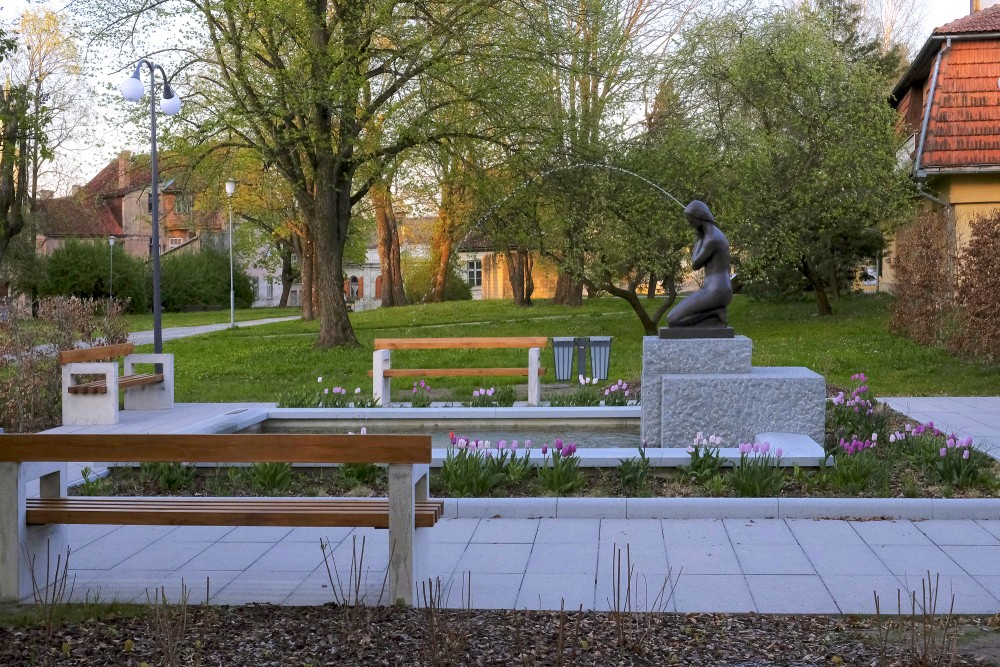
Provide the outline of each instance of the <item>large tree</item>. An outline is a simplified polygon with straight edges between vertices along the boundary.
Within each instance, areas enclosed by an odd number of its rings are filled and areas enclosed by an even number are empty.
[[[728,15],[701,23],[687,37],[685,56],[691,66],[685,88],[695,101],[704,132],[715,139],[720,157],[716,212],[731,234],[742,273],[751,278],[777,279],[798,273],[813,291],[820,315],[831,314],[830,296],[836,296],[838,286],[851,280],[861,263],[873,260],[883,241],[881,228],[906,210],[906,177],[897,166],[893,111],[885,104],[882,73],[868,59],[856,57],[831,35],[826,17],[807,10],[778,10],[760,15]]]
[[[34,136],[34,128],[28,114],[31,97],[26,87],[22,85],[7,85],[0,92],[0,266],[2,266],[5,253],[12,240],[23,231],[25,224],[25,202],[28,189],[28,168],[30,160],[29,147]],[[0,63],[16,50],[16,43],[0,29]]]
[[[204,140],[255,150],[285,178],[314,239],[319,318],[318,347],[357,344],[342,295],[344,256],[353,209],[383,176],[383,167],[409,148],[466,133],[438,122],[438,111],[459,102],[486,111],[496,99],[470,99],[467,86],[438,86],[432,99],[413,94],[421,79],[464,81],[497,69],[490,64],[506,55],[490,41],[469,42],[468,35],[490,35],[482,26],[495,22],[502,0],[444,0],[432,3],[386,0],[317,1],[292,0],[128,0],[112,3],[107,0],[86,0],[82,3],[94,35],[123,42],[134,29],[151,29],[150,20],[161,16],[188,17],[203,28],[204,49],[189,49],[177,87],[188,86],[187,111]],[[392,118],[376,136],[368,131],[383,118]]]

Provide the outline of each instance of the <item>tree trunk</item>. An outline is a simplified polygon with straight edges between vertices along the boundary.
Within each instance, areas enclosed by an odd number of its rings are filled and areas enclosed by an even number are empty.
[[[553,301],[553,305],[575,306],[582,306],[582,299],[583,283],[575,279],[567,273],[559,272],[555,294]]]
[[[348,174],[340,173],[335,187],[317,194],[315,211],[317,224],[310,227],[317,230],[315,236],[314,282],[318,298],[319,332],[315,348],[322,349],[340,346],[357,346],[358,342],[351,325],[343,293],[343,253],[351,212],[350,184],[352,180]]]
[[[524,268],[521,253],[515,250],[507,250],[503,251],[506,262],[509,283],[511,287],[513,302],[519,306],[523,306],[525,301],[525,281]]]
[[[371,188],[370,192],[376,220],[377,242],[382,278],[381,286],[381,307],[403,306],[408,303],[405,293],[401,269],[398,226],[393,207],[391,192],[386,184],[379,182]]]
[[[282,253],[282,270],[281,274],[282,286],[282,291],[278,306],[281,307],[286,307],[294,280],[294,274],[292,258],[293,252],[291,243],[282,241],[281,247]]]
[[[651,299],[655,298],[656,288],[657,284],[657,280],[655,275],[651,273],[649,276],[649,280],[646,298]]]
[[[313,257],[314,253],[312,240],[307,236],[303,236],[300,240],[301,254],[301,264],[302,284],[301,297],[302,319],[306,321],[311,321],[315,319],[313,307]]]
[[[521,249],[520,254],[523,258],[525,288],[524,293],[524,306],[529,306],[533,305],[532,296],[534,289],[533,274],[532,276],[534,260],[532,254],[526,249]]]
[[[445,292],[451,264],[452,248],[452,239],[445,223],[440,225],[439,230],[435,237],[434,243],[435,247],[433,255],[434,259],[434,277],[430,293],[424,300],[434,302],[443,302],[445,298]]]
[[[817,271],[811,266],[807,260],[803,257],[800,261],[799,269],[802,274],[808,281],[813,288],[816,300],[818,312],[819,316],[828,316],[833,314],[833,312],[826,292],[826,288]]]

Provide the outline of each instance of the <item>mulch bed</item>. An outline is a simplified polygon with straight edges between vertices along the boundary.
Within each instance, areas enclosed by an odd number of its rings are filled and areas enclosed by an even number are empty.
[[[421,665],[592,665],[596,666],[659,665],[730,667],[861,665],[880,667],[916,664],[986,665],[982,658],[961,654],[954,663],[909,661],[898,639],[881,648],[871,619],[835,617],[687,614],[638,615],[624,619],[621,634],[613,614],[509,611],[426,610],[401,608],[311,607],[252,605],[238,607],[189,607],[186,630],[177,646],[175,665],[267,666],[344,665],[370,666]],[[129,667],[163,664],[161,641],[165,634],[150,615],[134,618],[106,616],[57,628],[49,639],[41,626],[0,627],[0,665],[111,665]]]

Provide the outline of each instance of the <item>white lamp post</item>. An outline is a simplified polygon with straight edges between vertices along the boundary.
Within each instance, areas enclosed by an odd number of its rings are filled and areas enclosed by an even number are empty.
[[[158,69],[163,80],[161,110],[167,115],[175,115],[180,111],[181,102],[170,86],[168,77],[162,67],[142,58],[137,65],[132,75],[120,84],[120,92],[127,101],[138,102],[145,92],[140,77],[141,68],[145,65],[149,70],[151,82],[150,109],[151,161],[151,199],[152,215],[151,258],[153,277],[153,305],[154,353],[162,353],[162,333],[160,283],[159,216],[159,192],[158,163],[156,133],[156,70]]]
[[[227,195],[229,202],[229,250],[230,272],[230,294],[231,316],[231,328],[235,328],[235,310],[234,287],[233,250],[233,240],[232,236],[233,230],[233,216],[232,199],[236,186],[236,182],[232,180],[228,180],[225,185]]]
[[[110,250],[110,269],[109,292],[109,300],[113,300],[113,249],[115,245],[116,239],[115,235],[110,235],[108,239],[109,246]]]

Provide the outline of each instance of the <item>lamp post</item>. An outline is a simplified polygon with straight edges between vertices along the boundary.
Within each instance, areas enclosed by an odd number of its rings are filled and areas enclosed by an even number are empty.
[[[110,250],[109,254],[110,258],[109,295],[109,301],[113,299],[113,249],[117,240],[114,235],[109,235],[108,241]]]
[[[162,67],[143,58],[138,63],[132,75],[120,84],[120,92],[127,101],[138,102],[142,97],[145,91],[139,75],[144,65],[149,69],[151,83],[150,110],[151,161],[151,215],[152,221],[151,258],[153,277],[153,309],[154,353],[162,353],[162,332],[160,286],[159,214],[159,187],[156,130],[156,70],[159,70],[163,80],[161,110],[167,115],[175,115],[180,111],[181,102],[170,86],[169,80]]]
[[[230,275],[230,290],[231,328],[235,328],[235,311],[234,288],[233,249],[233,240],[232,236],[233,230],[233,216],[232,199],[236,186],[236,182],[232,180],[228,180],[225,185],[226,192],[229,202],[229,253]]]

